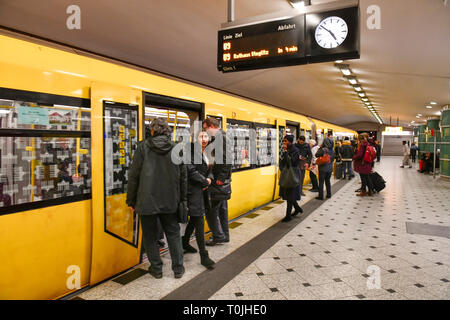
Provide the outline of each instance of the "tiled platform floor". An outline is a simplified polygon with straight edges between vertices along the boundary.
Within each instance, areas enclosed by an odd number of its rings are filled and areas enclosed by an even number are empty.
[[[358,198],[353,191],[359,187],[358,178],[349,183],[243,271],[213,295],[211,299],[412,299],[450,299],[450,239],[440,237],[406,234],[406,221],[450,226],[450,182],[433,181],[433,177],[420,174],[414,169],[399,169],[401,159],[397,157],[385,157],[376,169],[388,181],[387,188],[373,198]],[[160,299],[205,270],[199,263],[199,254],[185,255],[186,274],[181,280],[174,279],[168,254],[164,256],[164,278],[157,280],[146,274],[124,286],[110,280],[79,295],[82,299]],[[257,210],[258,216],[249,216],[238,221],[243,224],[231,230],[231,243],[209,248],[210,255],[216,262],[277,222],[284,216],[285,204],[272,203],[269,210]],[[367,289],[367,281],[370,273],[369,266],[378,266],[380,271],[380,289]],[[317,195],[305,191],[306,195],[301,204]],[[135,267],[145,269],[149,267],[146,263]]]
[[[401,160],[397,157],[385,157],[376,169],[388,182],[385,190],[373,197],[358,198],[354,192],[360,184],[357,179],[343,187],[340,191],[247,268],[216,293],[211,299],[450,299],[450,239],[430,236],[407,234],[405,225],[407,221],[450,226],[450,182],[444,182],[419,173],[415,169],[399,168]],[[380,289],[368,289],[367,285],[368,277],[373,280],[369,266],[378,266],[380,271]]]

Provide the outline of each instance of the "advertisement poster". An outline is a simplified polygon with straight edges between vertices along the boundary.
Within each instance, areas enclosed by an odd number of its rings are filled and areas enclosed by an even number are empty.
[[[17,108],[18,114],[18,124],[25,125],[49,125],[49,113],[48,108],[36,107],[20,106]]]

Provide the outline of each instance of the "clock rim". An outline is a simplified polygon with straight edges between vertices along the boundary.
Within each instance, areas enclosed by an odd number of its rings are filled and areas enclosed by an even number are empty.
[[[348,25],[346,21],[342,18],[338,16],[329,16],[324,18],[317,24],[317,25],[314,32],[314,39],[315,41],[321,48],[329,50],[331,49],[335,49],[342,45],[345,41],[347,38],[349,33],[348,30]],[[329,19],[332,18],[336,18],[342,20],[345,24],[347,28],[347,33],[344,40],[337,45],[338,46],[333,46],[330,48],[323,47],[322,45],[318,43],[317,38],[317,31],[318,29],[325,20]]]

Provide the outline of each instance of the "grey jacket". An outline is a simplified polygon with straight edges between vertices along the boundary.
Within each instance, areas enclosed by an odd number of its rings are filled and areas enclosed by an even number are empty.
[[[161,135],[160,136],[150,137],[139,143],[135,152],[129,173],[127,197],[126,203],[130,206],[135,208],[136,212],[140,215],[167,214],[176,212],[181,201],[187,201],[187,173],[186,166],[174,164],[171,159],[171,152],[174,145],[169,136]]]

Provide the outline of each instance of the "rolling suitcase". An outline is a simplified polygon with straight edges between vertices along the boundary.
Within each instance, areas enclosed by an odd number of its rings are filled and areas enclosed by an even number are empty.
[[[343,173],[343,163],[341,162],[336,162],[335,167],[335,179],[342,179]]]
[[[370,177],[371,177],[374,188],[377,192],[379,192],[385,188],[386,181],[376,172],[373,172]]]

